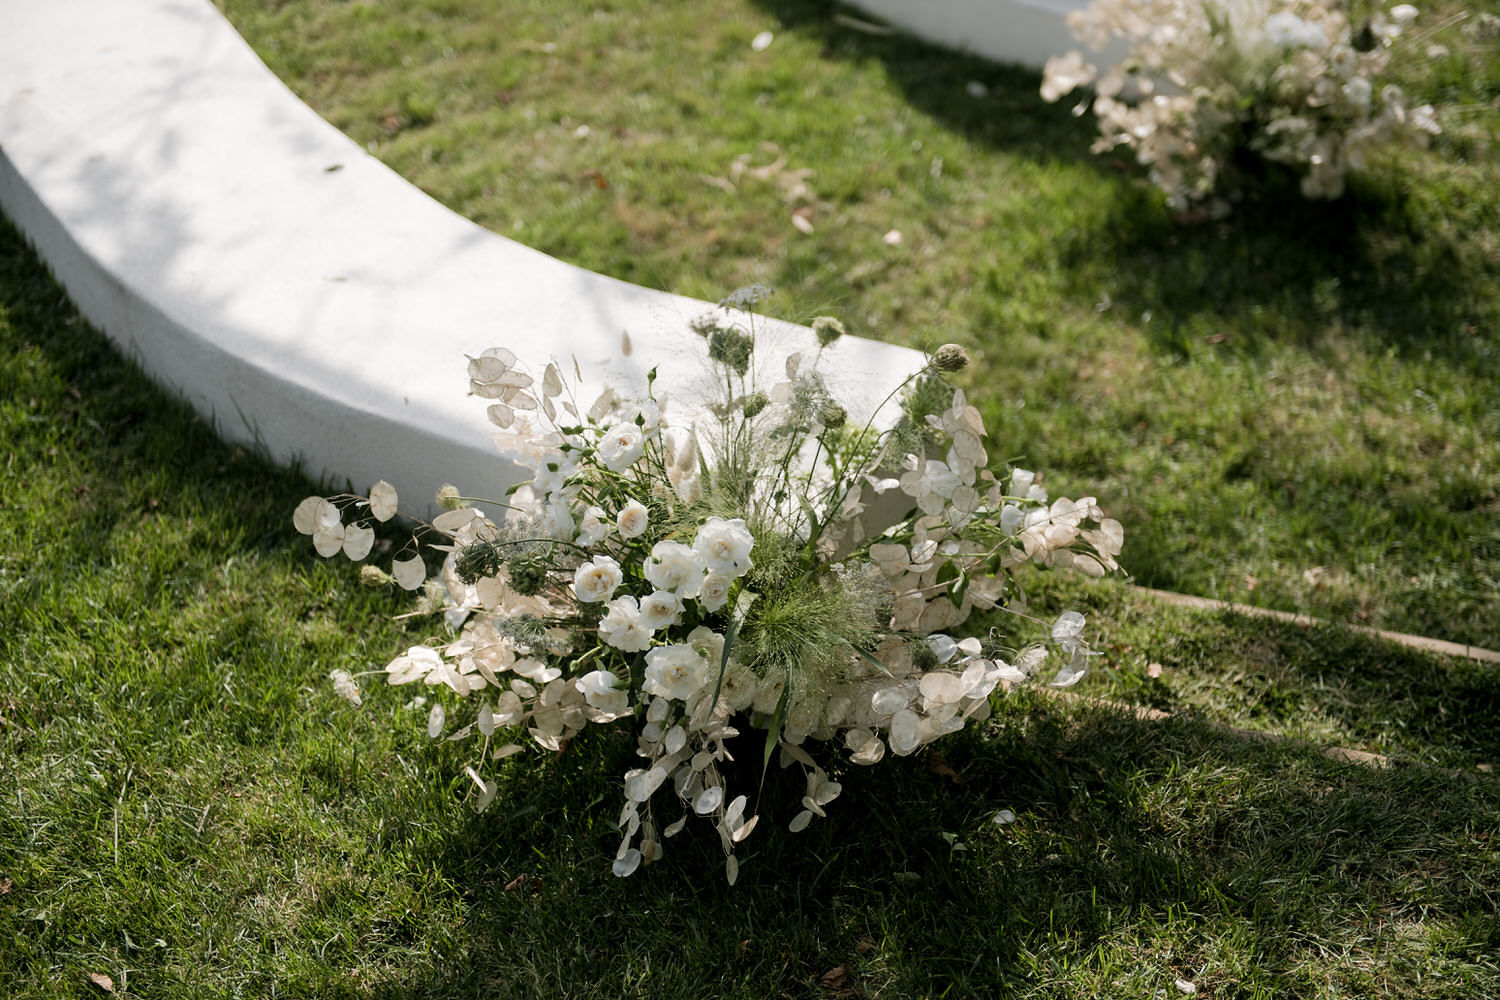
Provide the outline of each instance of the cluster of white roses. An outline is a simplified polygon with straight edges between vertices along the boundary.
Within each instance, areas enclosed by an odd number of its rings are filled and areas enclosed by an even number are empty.
[[[1387,70],[1390,44],[1417,18],[1417,8],[1404,3],[1376,13],[1356,30],[1351,27],[1344,5],[1336,0],[1097,0],[1067,18],[1073,33],[1094,51],[1104,51],[1115,38],[1129,46],[1126,58],[1101,73],[1078,50],[1047,61],[1041,93],[1052,102],[1080,86],[1094,85],[1093,109],[1101,127],[1096,153],[1127,145],[1177,210],[1198,206],[1222,215],[1236,183],[1235,155],[1244,150],[1297,169],[1306,198],[1335,198],[1343,194],[1347,172],[1363,169],[1372,151],[1395,143],[1421,147],[1442,130],[1431,105],[1411,106],[1398,86],[1379,82]]]
[[[1028,470],[1012,470],[1008,490],[986,467],[983,420],[959,390],[917,437],[946,455],[887,461],[880,434],[838,436],[843,410],[831,402],[813,366],[787,360],[788,381],[763,394],[744,389],[716,411],[739,431],[723,438],[749,449],[757,437],[774,442],[782,464],[760,469],[755,488],[706,495],[724,475],[693,431],[669,428],[657,399],[627,400],[607,391],[585,412],[573,403],[554,365],[548,365],[538,386],[509,352],[498,348],[470,361],[471,390],[490,400],[489,415],[530,458],[535,475],[511,497],[505,517],[495,522],[477,507],[450,508],[427,525],[446,554],[440,579],[428,582],[456,636],[410,647],[382,671],[390,684],[419,683],[479,702],[472,722],[450,732],[444,700],[435,697],[427,721],[431,738],[480,738],[482,758],[503,759],[523,751],[507,734],[525,733],[539,747],[559,751],[588,724],[634,718],[642,765],[626,773],[615,873],[624,876],[661,855],[661,843],[695,814],[715,824],[732,883],[739,872],[733,849],[759,822],[746,794],[730,795],[724,772],[730,741],[746,723],[767,733],[766,747],[805,770],[806,793],[789,829],[802,830],[842,791],[809,749],[808,740],[841,746],[853,764],[873,765],[889,752],[900,757],[989,713],[996,688],[1030,678],[1050,656],[1044,642],[1004,656],[977,638],[947,635],[972,612],[1004,602],[1004,573],[1022,561],[1069,566],[1098,575],[1115,568],[1123,532],[1090,498],[1052,502]],[[839,599],[868,618],[818,656],[816,676],[754,659],[759,612],[799,585]],[[395,490],[382,481],[365,497],[307,498],[293,517],[321,554],[363,558],[372,548],[364,516],[386,521],[396,510]],[[1066,612],[1051,625],[1050,642],[1066,659],[1050,683],[1068,685],[1082,676],[1087,656],[1081,614]],[[393,560],[391,577],[410,590],[423,586],[421,553]],[[779,545],[782,577],[756,576],[757,543]],[[664,787],[684,815],[662,829],[651,806]],[[471,766],[478,809],[496,797],[497,783]],[[335,690],[357,704],[361,696],[353,676],[336,671]],[[828,459],[828,470],[801,468],[806,440]],[[956,347],[934,357],[933,373],[967,360]],[[743,517],[722,516],[730,494],[746,506]],[[870,510],[904,498],[882,525]]]
[[[655,634],[682,621],[683,601],[695,600],[706,614],[716,612],[725,606],[730,589],[753,565],[749,555],[754,541],[742,518],[709,517],[698,531],[692,545],[669,539],[656,542],[641,564],[642,576],[655,589],[640,598],[630,595],[613,596],[624,581],[624,570],[612,556],[599,553],[577,567],[573,575],[573,589],[576,601],[586,604],[605,602],[606,612],[598,627],[599,638],[611,647],[627,653],[647,652],[647,687],[660,682],[661,674],[652,675],[658,663],[678,662],[659,655],[663,648],[652,649]],[[621,515],[641,516],[627,508]]]

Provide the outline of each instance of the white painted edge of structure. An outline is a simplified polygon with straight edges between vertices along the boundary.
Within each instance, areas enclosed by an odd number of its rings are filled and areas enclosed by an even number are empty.
[[[498,497],[530,472],[495,447],[483,400],[468,396],[465,356],[507,346],[536,374],[554,357],[571,378],[573,358],[585,374],[584,407],[606,382],[642,393],[647,367],[658,366],[657,390],[686,401],[708,373],[699,338],[687,331],[687,321],[711,309],[708,303],[636,286],[571,266],[473,225],[411,186],[310,110],[273,75],[207,0],[0,0],[0,207],[24,232],[85,316],[155,378],[214,421],[220,435],[360,491],[382,477],[396,485],[408,508],[422,512],[440,484],[451,481],[469,495]],[[823,354],[821,368],[858,419],[924,361],[909,349],[846,336]],[[786,352],[818,350],[810,330],[761,318],[757,357],[768,372],[779,371]],[[629,358],[619,352],[626,332],[635,347]]]
[[[1067,13],[1087,7],[1087,0],[848,0],[853,5],[919,38],[987,59],[1040,69],[1052,56],[1060,56],[1081,46],[1066,24]]]

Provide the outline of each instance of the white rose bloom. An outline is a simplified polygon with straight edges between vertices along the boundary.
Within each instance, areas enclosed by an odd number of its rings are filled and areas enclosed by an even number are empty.
[[[642,689],[644,693],[677,700],[685,701],[700,689],[709,679],[708,665],[703,657],[689,645],[672,645],[652,649],[646,654],[647,665]]]
[[[704,611],[711,613],[721,609],[726,604],[729,591],[732,581],[723,575],[716,573],[711,573],[703,578],[699,599]]]
[[[748,572],[753,566],[750,555],[753,544],[753,538],[742,518],[727,520],[717,517],[710,517],[697,533],[692,547],[702,558],[709,572],[736,579]]]
[[[703,625],[699,625],[688,634],[686,641],[716,669],[723,657],[724,641],[724,636]]]
[[[596,670],[577,679],[576,684],[586,703],[596,713],[595,721],[604,722],[612,721],[630,713],[628,689],[617,687],[618,679],[612,672]]]
[[[649,557],[643,563],[644,576],[658,589],[672,592],[681,599],[699,596],[704,578],[704,560],[699,551],[679,542],[667,540],[656,543]]]
[[[642,652],[650,648],[652,634],[642,621],[637,601],[634,597],[625,596],[609,601],[607,612],[598,627],[600,637],[606,644],[626,652]]]
[[[596,506],[590,506],[586,510],[578,525],[578,533],[575,539],[576,544],[586,548],[591,547],[604,539],[612,526],[606,519],[606,514],[602,509]]]
[[[609,470],[619,473],[623,472],[635,463],[644,453],[646,440],[640,428],[632,423],[620,423],[611,427],[599,442],[597,448],[598,457]]]
[[[618,513],[616,519],[616,525],[622,537],[627,539],[636,537],[645,532],[649,524],[649,510],[638,501],[631,499]]]
[[[623,571],[615,559],[605,555],[600,555],[581,565],[575,570],[574,583],[575,594],[580,602],[591,603],[608,600],[623,580]]]
[[[674,594],[666,590],[658,590],[640,601],[641,618],[646,627],[654,632],[675,623],[682,609],[681,600]]]

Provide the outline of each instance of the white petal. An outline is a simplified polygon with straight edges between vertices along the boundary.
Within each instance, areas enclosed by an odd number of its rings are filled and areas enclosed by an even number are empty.
[[[372,485],[368,499],[371,513],[378,521],[385,522],[395,515],[398,509],[398,499],[396,490],[389,482],[382,480]]]
[[[314,534],[325,520],[322,509],[334,506],[323,497],[309,496],[299,503],[293,514],[294,528],[301,534],[310,535]]]
[[[331,527],[321,527],[312,534],[315,550],[324,557],[331,557],[342,549],[344,537],[344,528],[341,524]]]
[[[496,729],[494,720],[493,711],[487,702],[480,707],[476,721],[477,726],[482,735],[488,736],[492,735]]]
[[[723,802],[723,787],[714,786],[706,789],[695,798],[694,809],[699,815],[705,815],[715,810]]]
[[[732,886],[736,883],[739,872],[739,865],[737,859],[730,855],[726,860],[725,866],[727,883]]]
[[[508,744],[498,748],[492,753],[492,759],[498,760],[507,758],[521,752],[523,748],[517,744]]]
[[[358,525],[350,525],[345,529],[342,549],[345,555],[353,561],[359,561],[366,557],[373,547],[375,536],[372,529]]]
[[[1085,626],[1085,619],[1083,615],[1074,611],[1066,611],[1059,616],[1052,628],[1052,637],[1054,641],[1061,642],[1077,638],[1083,633]]]
[[[515,413],[511,407],[503,403],[496,403],[489,406],[486,411],[488,419],[497,426],[503,429],[508,429],[515,423]]]
[[[741,823],[744,810],[748,802],[748,797],[742,793],[731,801],[725,811],[724,820],[727,827],[734,829]]]
[[[632,848],[626,851],[613,862],[612,869],[615,875],[622,878],[631,875],[639,866],[642,859],[641,851]]]
[[[434,528],[446,534],[454,534],[470,526],[473,522],[484,519],[483,512],[476,508],[467,507],[445,512],[437,516],[432,523]]]
[[[640,803],[648,800],[667,778],[667,771],[659,765],[647,771],[634,772],[627,777],[625,785],[626,798],[630,801]]]
[[[544,370],[544,374],[542,386],[544,396],[549,398],[559,396],[562,392],[562,386],[558,370],[554,363],[549,363]]]
[[[931,705],[945,705],[955,703],[965,696],[965,686],[961,677],[945,671],[934,671],[926,674],[921,678],[920,687],[923,696]]]
[[[392,568],[392,575],[399,586],[406,590],[411,591],[417,590],[422,584],[426,577],[425,565],[419,556],[414,556],[404,559],[395,559]]]
[[[427,733],[430,739],[437,739],[441,734],[445,724],[446,718],[445,710],[440,702],[435,702],[430,711],[427,726]]]
[[[821,806],[825,806],[837,798],[842,793],[842,784],[835,782],[827,781],[820,784],[813,797],[814,801]]]
[[[757,815],[752,817],[744,823],[733,830],[731,837],[732,842],[738,843],[744,840],[753,830],[757,824],[759,817]]]
[[[890,743],[892,751],[899,756],[909,755],[920,745],[921,739],[920,718],[914,713],[906,708],[894,715],[890,725]]]
[[[800,832],[806,829],[810,823],[813,817],[813,813],[809,810],[804,809],[795,816],[788,826],[790,832]]]

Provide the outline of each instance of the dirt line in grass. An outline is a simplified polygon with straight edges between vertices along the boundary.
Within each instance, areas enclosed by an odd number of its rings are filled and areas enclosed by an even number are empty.
[[[1158,590],[1140,587],[1135,589],[1154,598],[1176,606],[1208,610],[1223,610],[1251,617],[1265,617],[1307,627],[1329,624],[1324,620],[1310,616]],[[1351,624],[1345,624],[1350,630],[1413,648],[1451,656],[1459,656],[1483,662],[1500,663],[1500,652],[1466,644]]]

